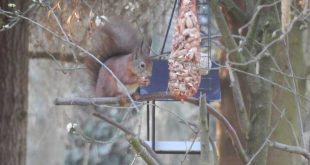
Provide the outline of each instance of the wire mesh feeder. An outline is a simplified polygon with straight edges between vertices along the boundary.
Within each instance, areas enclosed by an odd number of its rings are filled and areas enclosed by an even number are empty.
[[[207,0],[198,0],[197,7],[197,13],[200,25],[201,36],[202,40],[201,45],[205,51],[201,54],[202,62],[200,65],[207,70],[209,70],[207,75],[202,75],[200,85],[197,92],[193,97],[199,97],[200,93],[206,94],[208,103],[209,102],[220,100],[220,85],[218,72],[216,63],[211,60],[211,19],[210,10],[208,5]],[[156,131],[155,123],[156,123],[155,117],[156,113],[156,101],[172,101],[170,100],[152,100],[152,104],[147,104],[147,140],[145,141],[156,153],[169,154],[182,154],[186,153],[193,154],[200,154],[200,142],[184,141],[156,141],[155,137]],[[150,85],[145,87],[140,87],[140,94],[142,95],[152,93],[154,92],[167,91],[168,87],[169,72],[168,67],[168,60],[158,59],[154,60],[153,71]],[[170,32],[173,17],[176,10],[177,5],[179,1],[175,0],[174,4],[164,39],[161,49],[160,54],[168,54],[171,52],[164,52]],[[187,151],[190,145],[192,150]]]

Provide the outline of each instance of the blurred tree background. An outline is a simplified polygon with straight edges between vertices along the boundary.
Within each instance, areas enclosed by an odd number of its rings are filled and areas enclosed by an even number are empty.
[[[172,10],[174,1],[131,0],[106,0],[102,1],[92,0],[11,1],[5,0],[0,2],[0,95],[0,164],[29,164],[33,165],[80,164],[144,164],[141,158],[134,153],[119,130],[91,116],[94,106],[54,106],[54,99],[61,97],[93,97],[93,88],[85,67],[81,62],[86,55],[74,46],[74,44],[84,46],[87,33],[92,25],[100,19],[118,15],[126,19],[146,37],[153,38],[152,47],[161,47]],[[213,13],[212,24],[212,59],[220,63],[221,92],[222,100],[218,110],[226,117],[238,134],[249,157],[252,164],[288,164],[302,164],[306,162],[302,156],[267,146],[274,141],[293,146],[297,146],[309,150],[310,146],[309,83],[308,78],[310,62],[309,54],[310,37],[308,0],[302,0],[221,0],[209,0]],[[187,103],[173,102],[158,102],[156,140],[197,140],[197,133],[188,127],[180,119],[199,125],[198,107]],[[146,139],[146,118],[145,105],[141,104],[141,111],[136,111],[100,105],[96,110],[112,118],[138,134],[142,139]],[[235,150],[228,133],[219,122],[215,131],[215,120],[211,117],[212,139],[216,139],[219,157],[219,164],[243,164]],[[199,155],[164,155],[158,155],[164,164],[199,164]],[[68,123],[77,123],[78,134],[71,134],[66,130]],[[170,50],[173,31],[172,25],[165,51]],[[246,110],[249,121],[245,121],[239,115],[240,110]],[[153,53],[158,54],[156,48]]]

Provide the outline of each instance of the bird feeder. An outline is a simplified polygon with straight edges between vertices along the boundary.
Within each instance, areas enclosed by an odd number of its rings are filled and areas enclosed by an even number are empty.
[[[140,87],[140,94],[143,95],[158,92],[167,92],[174,96],[179,100],[183,100],[189,97],[193,96],[198,98],[200,93],[206,94],[208,103],[209,102],[220,100],[220,85],[218,71],[216,62],[211,60],[211,18],[210,11],[207,0],[181,0],[179,1],[175,0],[174,4],[161,49],[160,54],[171,54],[167,59],[160,59],[154,60],[151,81],[150,85],[145,87]],[[156,101],[172,101],[168,99],[162,99],[160,100],[151,100],[152,104],[147,104],[147,138],[145,142],[157,153],[174,154],[182,154],[186,153],[195,154],[200,154],[200,142],[182,141],[158,141],[155,139],[156,129],[155,124],[156,106]],[[177,7],[179,12],[177,18],[174,35],[172,41],[172,48],[171,52],[164,52],[171,29],[172,20]],[[208,50],[201,54],[201,48]],[[208,74],[204,74],[202,71],[208,70]],[[188,146],[192,146],[190,150],[188,152]]]

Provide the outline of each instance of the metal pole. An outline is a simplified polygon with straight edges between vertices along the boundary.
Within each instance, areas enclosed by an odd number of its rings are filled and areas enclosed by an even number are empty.
[[[152,148],[155,152],[155,100],[152,100]]]
[[[150,106],[149,108],[150,104],[149,106],[149,101],[147,101],[147,120],[146,118],[147,122],[147,139],[149,142],[150,138],[150,129],[149,131],[150,127],[150,123],[149,125],[150,119]]]

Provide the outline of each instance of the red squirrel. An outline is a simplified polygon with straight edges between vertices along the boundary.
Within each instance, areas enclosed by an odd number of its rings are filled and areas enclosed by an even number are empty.
[[[132,27],[128,22],[120,19],[114,19],[113,21],[109,21],[105,23],[95,27],[89,35],[87,43],[87,47],[90,51],[93,54],[108,67],[125,86],[127,90],[123,88],[123,86],[119,83],[115,79],[108,70],[103,67],[97,62],[90,57],[87,58],[85,63],[91,72],[95,81],[95,97],[102,97],[127,96],[127,91],[132,94],[136,91],[139,86],[144,86],[149,84],[152,71],[152,61],[149,55],[149,48],[138,35],[137,30]]]

